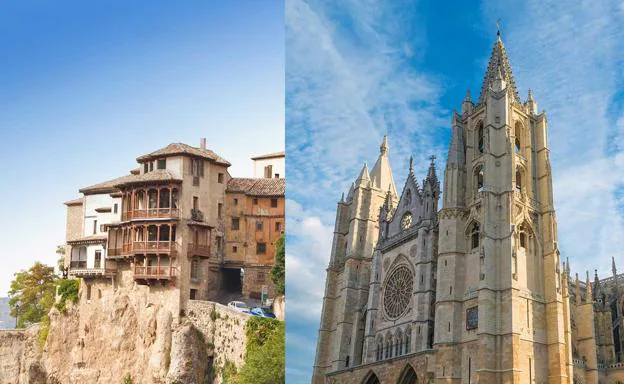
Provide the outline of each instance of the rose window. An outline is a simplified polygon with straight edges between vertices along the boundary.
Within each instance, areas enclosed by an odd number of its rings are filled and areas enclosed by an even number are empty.
[[[384,299],[384,308],[387,316],[392,319],[398,318],[404,314],[408,308],[412,293],[413,287],[413,277],[411,271],[405,266],[400,266],[393,271],[388,278],[385,287],[383,299]]]

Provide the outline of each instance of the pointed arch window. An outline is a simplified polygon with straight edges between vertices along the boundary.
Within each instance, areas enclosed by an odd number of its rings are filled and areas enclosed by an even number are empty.
[[[363,384],[380,384],[380,382],[377,376],[371,371],[368,376],[364,379]]]
[[[470,229],[471,247],[473,249],[477,248],[479,245],[480,230],[480,226],[478,222],[474,222],[471,227]]]
[[[404,342],[405,344],[404,349],[406,354],[410,353],[411,339],[411,327],[409,327],[406,329]]]
[[[515,153],[520,153],[521,149],[522,125],[518,122],[516,122],[515,127],[514,133],[515,137],[515,146],[514,144],[515,149]]]
[[[483,123],[482,121],[478,123],[477,134],[478,147],[479,153],[483,153],[484,151],[484,132]]]
[[[476,190],[477,192],[481,192],[483,190],[484,186],[484,175],[483,168],[481,165],[476,168],[475,173],[475,178]]]
[[[517,169],[516,170],[516,174],[515,176],[516,180],[515,184],[515,188],[517,192],[521,192],[522,190],[522,172],[519,168]]]

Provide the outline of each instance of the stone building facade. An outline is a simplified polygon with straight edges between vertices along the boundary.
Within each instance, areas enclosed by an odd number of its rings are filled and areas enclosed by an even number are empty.
[[[616,383],[624,380],[613,340],[622,323],[621,291],[596,280],[594,284],[604,293],[574,294],[558,246],[545,112],[539,112],[530,90],[526,101],[520,99],[500,34],[494,45],[478,100],[472,101],[469,91],[461,104],[461,113],[453,112],[451,137],[442,188],[442,208],[438,211],[440,188],[433,159],[422,185],[417,184],[412,165],[399,198],[392,184],[384,190],[373,188],[365,166],[345,201],[338,202],[335,234],[327,279],[312,383]],[[380,158],[385,157],[389,147],[385,138]],[[385,178],[392,181],[389,164]],[[616,273],[610,286],[618,287]],[[349,252],[354,243],[358,252]]]
[[[219,300],[223,294],[225,265],[226,221],[226,213],[233,208],[227,206],[226,189],[232,178],[228,171],[230,163],[206,147],[204,138],[199,147],[175,143],[137,158],[138,166],[128,175],[81,189],[82,198],[67,202],[66,266],[70,276],[83,279],[84,297],[86,301],[99,298],[107,292],[121,287],[140,291],[152,302],[164,307],[174,314],[182,313],[189,300]],[[274,256],[254,260],[254,267],[268,269],[274,264]],[[272,212],[274,216],[284,215],[283,192],[284,179],[281,179],[281,204]],[[244,294],[239,286],[238,295]],[[281,230],[285,227],[282,219]]]
[[[240,178],[232,178],[228,183],[226,191],[226,241],[222,265],[224,270],[230,270],[229,276],[242,273],[242,291],[245,296],[260,299],[264,294],[273,297],[276,291],[270,278],[270,270],[275,261],[275,243],[284,234],[285,190],[285,178],[262,178],[258,179]]]

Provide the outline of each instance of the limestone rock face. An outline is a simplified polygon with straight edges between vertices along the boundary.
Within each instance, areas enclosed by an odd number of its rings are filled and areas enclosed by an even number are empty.
[[[208,371],[208,358],[206,346],[202,335],[192,324],[188,323],[178,328],[173,334],[173,340],[171,352],[171,363],[168,375],[167,374],[166,384],[203,384]]]
[[[122,383],[125,376],[130,375],[135,384],[186,384],[221,383],[221,377],[209,377],[213,371],[212,362],[219,368],[228,360],[238,367],[242,365],[246,343],[245,330],[248,315],[238,313],[216,303],[189,301],[189,316],[181,318],[176,317],[169,308],[149,301],[148,297],[133,289],[119,289],[92,300],[81,299],[77,305],[68,305],[67,313],[61,314],[55,308],[49,313],[50,321],[48,336],[43,350],[39,343],[39,326],[17,331],[0,331],[0,384],[99,384]]]

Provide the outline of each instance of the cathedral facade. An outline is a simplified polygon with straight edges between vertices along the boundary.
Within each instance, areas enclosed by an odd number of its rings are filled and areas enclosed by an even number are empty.
[[[312,383],[615,383],[624,384],[624,276],[616,273],[614,262],[612,278],[581,282],[570,278],[570,270],[559,252],[545,111],[540,113],[530,90],[526,101],[520,99],[500,34],[494,45],[478,99],[474,101],[468,92],[459,113],[453,112],[451,138],[442,187],[436,174],[434,157],[422,183],[418,182],[410,159],[409,172],[401,193],[397,193],[388,157],[388,138],[381,143],[379,157],[370,174],[365,164],[346,197],[338,203],[332,250],[327,277]],[[442,191],[442,208],[437,205]]]

